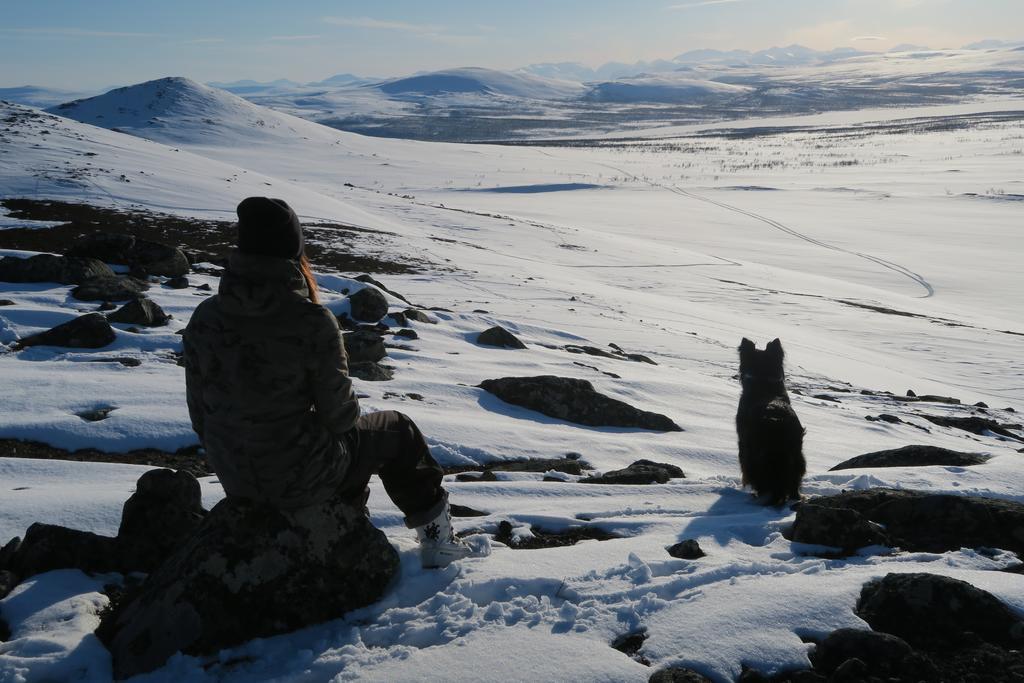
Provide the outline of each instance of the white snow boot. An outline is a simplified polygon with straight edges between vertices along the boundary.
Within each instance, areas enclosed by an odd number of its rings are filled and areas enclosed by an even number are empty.
[[[423,568],[438,568],[446,566],[452,562],[474,554],[473,548],[464,541],[456,537],[452,526],[449,505],[445,503],[444,508],[438,516],[424,525],[415,528],[420,545],[421,560]]]

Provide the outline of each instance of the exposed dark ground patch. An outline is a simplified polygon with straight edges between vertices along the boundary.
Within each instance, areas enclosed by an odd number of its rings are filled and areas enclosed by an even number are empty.
[[[513,549],[522,549],[526,550],[570,546],[584,540],[595,540],[602,541],[620,538],[620,536],[595,527],[580,527],[570,528],[562,532],[547,531],[535,526],[531,526],[532,537],[515,539],[512,534],[514,527],[507,521],[501,521],[493,540],[504,544]]]
[[[19,198],[0,199],[0,204],[15,218],[27,220],[60,221],[61,225],[48,229],[16,228],[0,231],[0,248],[45,252],[51,252],[55,245],[70,245],[83,236],[99,232],[131,235],[180,247],[192,263],[207,262],[222,265],[235,242],[235,221],[197,219],[139,209],[113,209],[87,204]],[[366,272],[390,274],[406,274],[420,272],[431,265],[425,262],[409,262],[400,256],[385,253],[392,233],[337,223],[304,223],[307,254],[315,268],[344,272]]]
[[[54,447],[40,442],[11,439],[0,439],[0,457],[111,463],[152,466],[186,471],[197,477],[211,475],[212,471],[199,452],[198,446],[188,447],[173,453],[156,449],[140,449],[122,453],[110,453],[91,448],[71,451]]]

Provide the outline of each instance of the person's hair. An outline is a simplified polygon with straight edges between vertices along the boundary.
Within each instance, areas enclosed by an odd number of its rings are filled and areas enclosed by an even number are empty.
[[[306,284],[309,294],[309,298],[313,303],[320,304],[317,285],[307,257],[304,252],[299,259],[299,267]]]

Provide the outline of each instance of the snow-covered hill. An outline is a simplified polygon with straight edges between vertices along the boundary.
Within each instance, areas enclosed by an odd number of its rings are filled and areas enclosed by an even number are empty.
[[[458,145],[368,138],[320,126],[181,79],[163,79],[68,107],[79,121],[12,104],[0,109],[0,197],[67,201],[230,221],[238,199],[255,193],[283,197],[310,223],[328,220],[387,233],[389,253],[420,272],[379,278],[422,307],[440,307],[427,323],[411,323],[419,337],[387,350],[396,378],[385,382],[356,381],[364,410],[401,409],[420,423],[436,457],[447,466],[478,466],[508,459],[576,454],[602,472],[642,458],[676,464],[687,477],[651,487],[581,484],[574,475],[499,472],[492,482],[445,481],[453,501],[488,513],[455,521],[459,530],[490,538],[503,520],[521,535],[585,526],[606,530],[619,538],[537,550],[514,550],[492,541],[491,554],[439,572],[418,569],[414,540],[376,482],[370,500],[371,517],[402,553],[402,577],[381,602],[338,621],[236,647],[212,660],[178,656],[146,681],[422,680],[439,671],[448,680],[646,680],[653,670],[608,645],[624,633],[645,632],[641,653],[655,668],[683,662],[723,682],[750,666],[770,674],[808,665],[806,637],[864,623],[852,612],[863,582],[889,572],[928,571],[970,580],[1024,613],[1024,576],[999,571],[1015,562],[1008,554],[866,552],[847,560],[825,559],[781,536],[794,513],[758,505],[741,488],[736,457],[737,345],[742,337],[783,340],[794,407],[806,428],[807,494],[887,486],[1023,500],[1019,442],[933,424],[923,416],[974,415],[1012,424],[1023,407],[1020,292],[1021,118],[976,107],[947,117],[908,110],[787,130],[688,130],[684,136],[600,141],[589,146]],[[68,448],[90,446],[118,453],[146,444],[169,450],[196,442],[185,413],[178,332],[218,278],[191,272],[188,290],[153,282],[148,295],[175,317],[163,328],[118,327],[116,343],[97,351],[37,347],[0,353],[0,438],[31,438]],[[110,578],[63,571],[37,576],[0,605],[14,633],[0,648],[0,678],[109,680],[109,656],[92,635]],[[37,520],[112,534],[141,467],[0,458],[0,543]],[[603,393],[674,418],[686,432],[665,433],[584,427],[502,404],[476,386],[486,378],[547,374],[588,379]],[[69,296],[69,286],[0,284],[0,340],[4,345],[96,307]],[[969,467],[829,468],[852,455],[911,443],[991,454],[987,463]],[[345,311],[343,291],[365,286],[346,273],[318,274],[329,307]],[[476,344],[476,334],[497,323],[519,335],[527,349],[496,349]],[[657,365],[571,352],[568,345],[608,348],[610,343],[650,357]],[[708,556],[695,561],[670,557],[664,549],[684,538],[697,538]],[[901,402],[905,390],[957,397],[960,405]],[[201,482],[207,506],[224,495],[214,477]],[[107,419],[88,423],[75,413],[113,407]],[[341,231],[327,243],[353,249],[352,234]],[[0,233],[27,224],[2,213]],[[91,362],[114,355],[140,363]]]
[[[584,89],[579,83],[550,79],[523,73],[506,72],[490,69],[467,67],[414,75],[404,78],[387,81],[376,86],[380,91],[390,95],[403,96],[430,96],[452,94],[498,95],[518,98],[542,100],[567,99],[580,95]]]

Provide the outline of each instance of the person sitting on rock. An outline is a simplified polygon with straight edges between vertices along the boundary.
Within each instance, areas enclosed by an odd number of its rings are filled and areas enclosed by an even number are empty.
[[[405,516],[406,525],[417,530],[423,567],[439,567],[472,554],[469,545],[454,536],[442,474],[416,424],[408,416],[391,410],[362,415],[349,377],[347,356],[336,318],[319,301],[317,287],[304,251],[303,229],[295,212],[283,200],[252,196],[238,204],[237,249],[231,253],[217,293],[197,306],[183,334],[188,409],[193,427],[226,494],[290,509],[319,504],[335,496],[349,497],[357,504],[365,504],[370,476],[378,473],[388,494]]]

